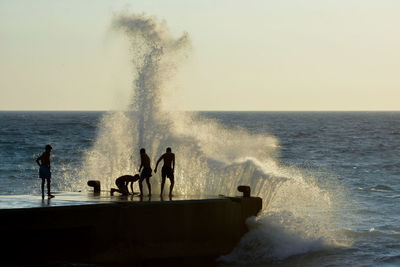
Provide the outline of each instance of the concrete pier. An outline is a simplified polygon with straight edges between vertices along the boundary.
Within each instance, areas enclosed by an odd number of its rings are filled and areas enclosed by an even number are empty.
[[[27,258],[38,260],[55,260],[76,261],[92,263],[143,263],[160,260],[187,258],[214,258],[230,252],[247,230],[245,222],[248,217],[257,215],[262,207],[262,199],[257,197],[189,197],[178,197],[171,200],[167,199],[153,198],[112,197],[108,195],[89,196],[81,193],[68,198],[65,194],[57,194],[55,198],[44,202],[35,197],[30,206],[26,199],[22,208],[11,204],[9,208],[3,204],[5,198],[12,202],[13,196],[1,197],[2,205],[0,211],[0,234],[5,247],[4,258],[12,261]],[[80,199],[78,203],[71,203],[74,199]]]

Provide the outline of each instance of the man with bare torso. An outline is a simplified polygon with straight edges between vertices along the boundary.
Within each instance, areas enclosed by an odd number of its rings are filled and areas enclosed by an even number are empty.
[[[50,181],[51,177],[50,164],[50,155],[52,148],[50,145],[46,145],[45,148],[45,152],[35,160],[40,167],[39,170],[39,176],[42,180],[41,187],[42,194],[42,198],[44,198],[44,189],[45,179],[47,182],[47,194],[49,198],[53,198],[54,197],[50,192]]]
[[[162,159],[164,162],[162,169],[162,176],[161,191],[160,196],[161,194],[162,196],[166,178],[167,176],[170,180],[170,187],[169,196],[172,196],[172,192],[174,185],[174,178],[175,158],[175,154],[171,152],[171,148],[169,146],[166,150],[166,154],[165,152],[158,160],[154,171],[156,174],[157,170],[157,166]]]
[[[121,176],[116,179],[115,183],[119,189],[111,188],[111,195],[115,194],[114,193],[114,192],[118,192],[125,196],[130,194],[129,191],[128,186],[130,182],[130,187],[133,195],[135,194],[133,190],[133,183],[139,180],[140,178],[139,174],[137,174],[133,176],[131,175],[125,175]]]
[[[146,153],[144,148],[141,148],[140,150],[141,164],[139,169],[139,173],[142,170],[139,181],[140,196],[143,196],[143,188],[142,183],[146,178],[146,181],[149,193],[149,196],[151,196],[151,185],[149,180],[152,175],[152,172],[150,159],[148,155]],[[143,171],[142,169],[143,167]]]

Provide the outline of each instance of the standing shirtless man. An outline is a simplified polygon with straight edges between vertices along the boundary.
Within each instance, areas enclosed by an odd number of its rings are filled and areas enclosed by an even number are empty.
[[[45,148],[45,152],[35,160],[40,167],[39,170],[39,176],[42,180],[41,187],[42,195],[42,199],[44,199],[44,188],[45,180],[47,180],[47,192],[48,198],[52,198],[54,197],[50,192],[50,183],[51,178],[50,163],[50,155],[52,148],[50,145],[46,145]]]
[[[140,196],[143,196],[143,188],[142,183],[146,178],[146,181],[149,193],[149,196],[151,196],[151,185],[149,180],[152,175],[152,171],[149,157],[146,153],[145,149],[143,148],[140,149],[141,164],[139,169],[139,173],[143,167],[142,173],[141,171],[139,182]]]
[[[169,146],[166,150],[166,154],[165,152],[158,160],[154,171],[156,174],[157,170],[157,167],[160,161],[164,159],[164,164],[162,168],[162,174],[161,193],[160,195],[164,194],[163,193],[163,191],[166,178],[167,176],[170,180],[170,187],[169,196],[172,196],[172,192],[174,185],[174,178],[175,158],[175,154],[171,152],[171,148]]]

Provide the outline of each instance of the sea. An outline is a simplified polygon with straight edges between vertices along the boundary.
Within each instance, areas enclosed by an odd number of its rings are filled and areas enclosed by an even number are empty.
[[[183,195],[210,194],[239,195],[235,188],[240,184],[251,185],[253,195],[263,197],[263,210],[259,215],[248,220],[249,231],[241,240],[232,252],[217,259],[217,266],[400,266],[400,112],[238,112],[234,111],[180,112],[168,116],[174,123],[168,127],[149,128],[150,121],[133,124],[136,113],[112,111],[0,111],[0,195],[40,195],[40,181],[35,160],[44,150],[45,144],[52,144],[52,191],[87,191],[86,181],[99,178],[106,187],[111,185],[117,175],[136,172],[138,167],[139,145],[145,145],[153,163],[169,144],[177,157],[175,193]],[[159,183],[159,177],[153,177],[152,183]]]

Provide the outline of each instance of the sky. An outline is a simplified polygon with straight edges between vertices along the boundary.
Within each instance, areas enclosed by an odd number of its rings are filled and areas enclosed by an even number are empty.
[[[304,111],[335,110],[400,110],[400,0],[293,0],[289,1],[251,0],[247,1],[209,0],[144,0],[140,1],[78,0],[0,0],[0,110],[112,110],[125,108],[128,104],[133,82],[131,57],[128,43],[111,31],[111,21],[114,14],[127,10],[134,13],[145,13],[166,22],[172,33],[178,37],[186,31],[189,35],[193,44],[188,59],[181,63],[176,75],[167,86],[174,88],[179,94],[178,109],[189,110]]]

